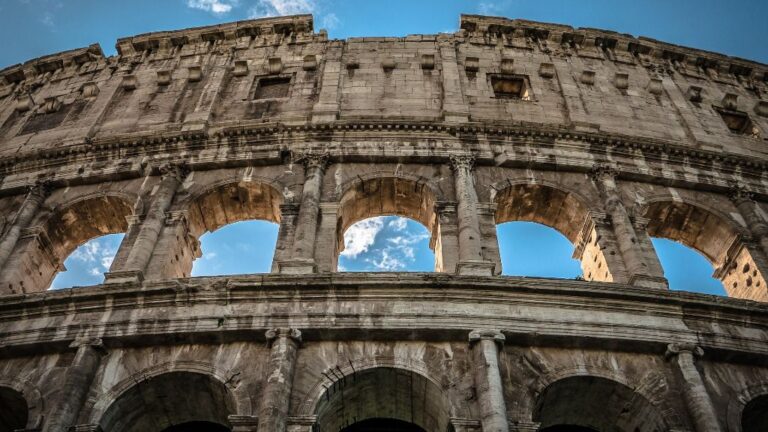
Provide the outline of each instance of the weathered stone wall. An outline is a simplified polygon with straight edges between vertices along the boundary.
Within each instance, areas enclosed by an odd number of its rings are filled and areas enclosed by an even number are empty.
[[[207,421],[242,431],[332,432],[365,419],[386,417],[414,424],[427,431],[531,431],[566,424],[621,431],[763,431],[768,400],[767,340],[768,222],[765,144],[768,131],[766,65],[611,32],[488,17],[463,16],[459,33],[329,41],[325,32],[313,33],[311,16],[295,16],[144,35],[118,40],[118,56],[105,58],[97,46],[51,55],[0,71],[0,411],[0,430],[157,431],[188,421]],[[366,217],[394,214],[414,219],[429,229],[437,263],[432,274],[337,274],[345,229]],[[189,278],[201,234],[249,218],[280,224],[271,274],[220,278]],[[503,277],[495,225],[520,219],[555,227],[573,243],[585,281]],[[669,291],[650,236],[668,237],[698,250],[710,260],[732,299]],[[104,285],[54,292],[45,291],[70,252],[96,235],[126,233]]]

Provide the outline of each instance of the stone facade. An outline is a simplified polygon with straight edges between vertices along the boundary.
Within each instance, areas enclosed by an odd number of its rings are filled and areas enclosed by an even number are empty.
[[[463,16],[459,33],[335,41],[313,31],[312,16],[293,16],[142,35],[117,41],[118,56],[105,58],[98,46],[49,55],[0,72],[0,430],[156,432],[192,421],[223,425],[233,431],[334,432],[370,419],[389,418],[428,432],[555,431],[558,425],[578,425],[600,431],[763,431],[768,427],[768,292],[765,275],[768,270],[768,65],[611,32],[489,17]],[[431,231],[436,272],[425,274],[337,274],[344,230],[359,220],[378,215],[399,215],[417,220]],[[517,220],[540,222],[561,231],[574,245],[584,281],[502,277],[495,224]],[[189,278],[201,234],[248,218],[280,224],[271,275]],[[676,239],[707,256],[732,299],[669,291],[650,236]],[[103,285],[62,291],[45,291],[66,257],[84,241],[108,233],[127,233]]]

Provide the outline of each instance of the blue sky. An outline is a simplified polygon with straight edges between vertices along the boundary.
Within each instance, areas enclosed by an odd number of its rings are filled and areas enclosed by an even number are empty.
[[[462,1],[430,0],[141,0],[124,1],[90,0],[0,0],[0,36],[5,42],[0,50],[0,68],[59,51],[100,43],[107,56],[115,54],[114,44],[118,38],[147,32],[178,29],[281,14],[314,13],[317,29],[326,28],[331,38],[363,36],[403,36],[407,34],[449,32],[457,30],[460,13],[485,14],[613,30],[768,63],[768,0],[704,0],[690,1],[678,0],[614,1],[536,0]],[[399,270],[431,270],[434,260],[424,228],[415,222],[388,217],[365,221],[351,228],[346,250],[339,260],[341,267],[350,271]],[[573,248],[567,240],[554,230],[531,223],[512,223],[499,226],[499,239],[506,274],[572,278],[579,273],[578,264],[570,258]],[[203,257],[194,264],[193,275],[260,272],[269,270],[277,230],[275,225],[264,222],[234,224],[201,237]],[[723,289],[711,279],[712,267],[698,254],[674,242],[653,240],[673,288],[712,292]],[[65,263],[69,271],[58,276],[53,287],[98,284],[103,271],[114,255],[121,237],[117,235],[98,239],[79,248]]]

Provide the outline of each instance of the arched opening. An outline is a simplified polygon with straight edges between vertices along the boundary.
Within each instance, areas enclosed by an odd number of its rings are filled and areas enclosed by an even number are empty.
[[[574,248],[571,242],[557,230],[535,222],[509,222],[497,225],[497,233],[499,244],[499,249],[502,262],[502,275],[566,278],[574,278],[581,277],[582,273],[580,262],[573,258]],[[518,247],[525,243],[525,248]]]
[[[88,241],[77,248],[65,259],[61,270],[56,274],[49,289],[58,289],[82,286],[98,285],[104,281],[104,275],[110,268],[121,243],[125,235],[121,234],[111,234],[97,237]]]
[[[344,249],[339,256],[338,271],[418,271],[429,272],[434,270],[434,254],[430,247],[430,241],[431,235],[425,226],[408,218],[393,216],[380,216],[359,221],[349,227],[344,234]]]
[[[5,275],[10,292],[28,292],[41,291],[51,287],[55,275],[60,271],[65,270],[64,261],[79,247],[94,239],[111,234],[124,234],[128,227],[128,217],[133,214],[133,206],[123,198],[114,196],[103,196],[79,201],[69,206],[55,210],[34,235],[23,237],[17,245],[16,261],[7,263],[9,273]],[[103,266],[93,267],[103,276]]]
[[[761,432],[768,431],[768,395],[763,395],[752,400],[747,404],[742,412],[741,427],[742,425],[742,432]]]
[[[326,393],[322,395],[315,412],[317,416],[316,431],[321,432],[377,432],[394,430],[408,432],[443,432],[447,430],[449,422],[449,402],[438,385],[419,374],[407,370],[384,367],[379,367],[356,372],[327,387]]]
[[[340,201],[337,224],[337,248],[334,266],[338,270],[339,258],[350,244],[345,239],[350,229],[359,222],[363,224],[353,230],[352,236],[361,229],[372,231],[386,227],[392,222],[394,227],[403,223],[392,219],[382,219],[381,216],[396,216],[417,222],[426,228],[429,249],[434,250],[434,264],[430,270],[439,271],[454,271],[450,268],[445,268],[442,251],[442,242],[440,238],[440,225],[435,212],[436,199],[430,188],[424,183],[402,178],[386,177],[361,181],[355,184],[344,193]],[[406,221],[405,228],[413,229],[417,236],[424,236],[424,231],[419,232],[415,223]],[[401,241],[412,241],[415,237],[402,237]],[[408,249],[401,248],[402,253],[411,253]],[[347,252],[344,256],[349,257],[351,253]],[[418,239],[417,242],[427,239]]]
[[[575,277],[580,276],[587,280],[613,282],[616,276],[611,270],[612,264],[617,258],[615,250],[606,245],[606,234],[599,232],[586,206],[572,193],[541,184],[517,184],[508,187],[498,192],[495,197],[497,208],[495,216],[502,263],[508,262],[513,264],[509,271],[503,264],[503,274],[518,274],[534,276]],[[546,263],[546,269],[534,273],[527,269],[519,269],[520,264]],[[552,232],[536,225],[526,224],[512,225],[507,222],[531,222],[548,227],[558,232],[561,236],[554,236]],[[540,255],[530,253],[536,250],[536,244],[545,241],[552,249],[543,249]],[[576,271],[568,255],[580,262],[581,271]],[[562,240],[563,236],[570,244],[570,255],[567,247]]]
[[[663,238],[655,238],[651,239],[664,272],[665,277],[668,281],[670,289],[675,290],[696,292],[724,296],[726,292],[721,281],[713,277],[714,269],[710,261],[701,253],[679,242]]]
[[[28,420],[28,408],[26,400],[20,392],[8,387],[0,387],[0,432],[11,432],[25,428]]]
[[[649,220],[647,231],[651,237],[663,238],[676,241],[699,252],[711,263],[714,270],[713,277],[719,279],[729,296],[763,301],[768,300],[768,291],[765,280],[753,258],[749,245],[744,243],[738,230],[725,218],[703,208],[681,202],[662,201],[650,203],[643,216]],[[665,272],[671,270],[669,264],[664,268]]]
[[[534,421],[540,422],[542,431],[553,432],[661,432],[668,430],[660,413],[647,399],[623,384],[605,378],[590,376],[576,376],[562,379],[550,384],[539,396],[534,413]]]
[[[141,381],[121,394],[104,413],[99,423],[103,431],[118,432],[158,432],[229,431],[228,416],[235,413],[233,398],[223,383],[205,374],[189,372],[169,372]]]
[[[200,237],[200,244],[201,256],[193,262],[191,276],[206,276],[263,273],[270,273],[278,234],[278,224],[261,220],[247,220],[226,225],[212,232],[207,232]]]
[[[270,271],[275,252],[279,225],[281,218],[280,206],[283,202],[282,194],[270,185],[254,181],[242,181],[218,186],[197,197],[188,208],[188,234],[179,231],[178,235],[180,248],[171,260],[173,266],[179,269],[175,272],[182,277],[190,275],[199,276],[208,276],[230,274],[263,273]],[[186,227],[180,226],[178,230],[183,231]]]
[[[425,430],[414,424],[394,419],[376,418],[362,421],[356,423],[341,430],[341,432],[425,432]]]

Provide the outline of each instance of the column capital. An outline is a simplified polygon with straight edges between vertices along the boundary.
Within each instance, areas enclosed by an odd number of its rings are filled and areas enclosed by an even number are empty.
[[[504,344],[506,339],[504,335],[501,331],[495,330],[475,330],[469,333],[469,341],[470,345],[471,345],[482,340],[490,340],[496,342],[501,348]]]
[[[293,202],[286,202],[279,205],[280,212],[282,216],[292,215],[294,216],[298,215],[300,208],[300,204]]]
[[[636,229],[643,230],[647,229],[647,227],[651,220],[648,218],[637,216],[632,216],[631,219],[632,224]]]
[[[52,182],[48,180],[38,179],[36,182],[28,187],[28,191],[29,197],[37,199],[41,201],[48,197],[52,191],[53,187]]]
[[[699,346],[693,343],[672,343],[667,346],[667,349],[665,355],[666,358],[669,359],[678,355],[682,353],[689,353],[693,355],[693,357],[702,357],[704,354],[704,350]]]
[[[324,171],[328,165],[330,156],[328,152],[318,153],[307,152],[305,153],[294,153],[294,161],[303,165],[307,171],[311,168],[318,168]]]
[[[457,210],[457,203],[454,201],[437,201],[434,206],[435,210],[438,215],[446,213],[455,213]]]
[[[184,162],[167,162],[158,166],[158,170],[162,178],[173,177],[177,179],[178,181],[182,181],[189,173],[191,171],[188,165]]]
[[[471,171],[474,166],[475,162],[475,156],[471,154],[450,154],[449,159],[450,163],[453,170],[466,169]]]
[[[81,425],[76,425],[71,428],[70,430],[74,432],[102,432],[102,429],[100,425],[96,424],[79,424]]]
[[[77,338],[70,343],[69,347],[72,348],[78,349],[81,347],[86,346],[91,347],[100,351],[104,351],[104,346],[102,338],[90,338],[84,337],[86,338]]]
[[[274,328],[266,331],[265,334],[268,344],[272,344],[276,340],[280,338],[289,338],[293,340],[298,343],[302,343],[302,335],[300,330],[292,328]]]
[[[751,202],[754,201],[754,193],[750,190],[744,184],[738,183],[731,188],[728,193],[729,199],[737,205],[747,202]]]
[[[619,172],[615,165],[603,163],[599,163],[592,166],[590,173],[593,178],[598,181],[609,180],[615,180],[618,176]]]

